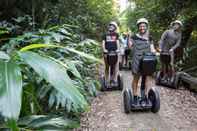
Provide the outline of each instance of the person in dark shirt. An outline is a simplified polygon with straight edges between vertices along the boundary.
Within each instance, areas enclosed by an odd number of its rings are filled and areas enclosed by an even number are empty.
[[[105,76],[106,80],[107,80],[109,76],[108,77],[109,71],[109,66],[107,61],[107,57],[106,53],[111,52],[109,51],[113,51],[118,52],[119,50],[119,33],[118,35],[117,30],[118,26],[117,23],[112,21],[112,22],[109,23],[107,33],[103,35],[102,42],[102,47],[104,54],[105,70]],[[115,66],[115,70],[113,74],[112,75],[112,81],[110,82],[114,82],[117,81],[117,77],[119,68],[118,66],[119,60],[117,60],[117,62]]]

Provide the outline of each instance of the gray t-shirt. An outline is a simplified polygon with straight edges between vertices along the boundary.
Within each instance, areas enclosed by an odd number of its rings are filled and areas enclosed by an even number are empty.
[[[163,33],[159,42],[161,51],[166,52],[168,52],[171,48],[174,49],[175,49],[180,45],[182,36],[181,32],[177,32],[172,29],[168,30],[167,30]]]
[[[144,53],[152,52],[151,51],[151,45],[153,42],[152,43],[152,38],[144,37],[141,36],[137,34],[131,37],[131,41],[133,45],[132,56],[132,73],[137,74],[141,73],[140,72],[140,62],[142,58]]]

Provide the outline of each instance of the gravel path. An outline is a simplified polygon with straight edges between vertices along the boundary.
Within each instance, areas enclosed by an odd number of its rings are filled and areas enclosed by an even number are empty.
[[[102,93],[96,98],[92,101],[91,110],[87,113],[83,114],[81,121],[81,128],[73,130],[76,131],[197,131],[197,94],[196,94],[184,89],[175,90],[164,87],[157,86],[158,90],[159,88],[161,103],[161,107],[159,112],[155,114],[151,112],[132,112],[129,114],[125,114],[123,110],[122,99],[122,93],[119,91],[106,92]],[[130,72],[122,71],[124,82],[124,88],[129,88],[131,82],[132,76]]]

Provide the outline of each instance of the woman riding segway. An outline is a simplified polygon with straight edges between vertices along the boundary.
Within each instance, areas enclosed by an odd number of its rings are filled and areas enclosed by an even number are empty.
[[[119,44],[119,36],[117,32],[116,32],[118,27],[117,23],[113,21],[111,22],[110,22],[108,26],[108,30],[106,34],[103,36],[102,45],[103,50],[104,54],[105,70],[105,75],[104,82],[103,86],[104,84],[103,89],[105,89],[109,87],[118,87],[122,89],[122,80],[120,80],[119,69],[119,57],[118,55],[120,47]]]
[[[155,52],[155,51],[152,39],[149,35],[148,26],[148,20],[144,18],[142,18],[137,21],[138,32],[139,31],[137,34],[131,37],[131,42],[133,45],[133,50],[132,67],[133,79],[132,83],[134,98],[134,104],[140,104],[138,103],[139,98],[138,91],[138,82],[141,74],[140,73],[140,61],[142,58],[143,53],[152,52],[150,51]],[[149,76],[146,77],[145,90],[145,97],[147,103],[148,101],[148,82],[151,81]]]
[[[133,76],[132,85],[132,91],[131,89],[127,89],[123,92],[123,96],[125,113],[129,113],[130,110],[146,109],[150,109],[155,113],[159,111],[160,105],[160,101],[159,94],[156,88],[153,88],[151,76],[156,70],[156,63],[157,63],[155,55],[156,51],[154,47],[152,38],[150,37],[149,32],[148,30],[149,26],[148,20],[144,18],[140,18],[137,22],[138,32],[139,33],[137,33],[131,37],[131,46],[133,47],[132,54],[132,72]],[[140,77],[141,79],[141,84],[139,89],[138,84]],[[140,88],[140,94],[137,93]]]

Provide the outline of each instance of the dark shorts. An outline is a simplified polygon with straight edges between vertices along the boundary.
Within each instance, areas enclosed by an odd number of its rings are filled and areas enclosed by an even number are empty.
[[[170,64],[171,58],[170,54],[167,52],[161,52],[160,56],[160,60],[162,64]]]
[[[130,54],[131,50],[129,49],[125,49],[125,55],[129,56],[128,55]]]
[[[115,65],[118,61],[118,55],[113,56],[109,56],[106,54],[104,54],[104,60],[105,64],[110,66]]]

